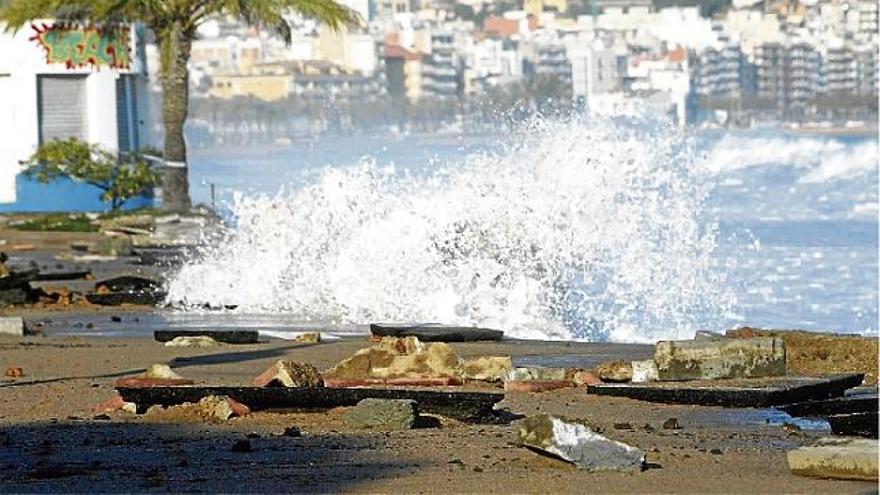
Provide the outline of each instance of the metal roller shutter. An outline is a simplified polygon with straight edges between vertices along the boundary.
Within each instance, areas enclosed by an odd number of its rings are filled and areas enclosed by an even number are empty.
[[[86,75],[40,75],[38,79],[38,101],[40,141],[44,143],[56,139],[64,139],[72,137],[82,140],[87,140],[86,89]]]

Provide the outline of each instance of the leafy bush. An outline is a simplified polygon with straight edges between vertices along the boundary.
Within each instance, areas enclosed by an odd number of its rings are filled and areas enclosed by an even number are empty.
[[[100,199],[111,204],[111,209],[116,210],[129,199],[148,193],[159,181],[159,174],[137,155],[132,155],[130,162],[120,162],[115,155],[93,145],[72,138],[64,140],[55,140],[41,145],[37,150],[25,163],[25,175],[45,183],[64,178],[87,183],[103,190]]]

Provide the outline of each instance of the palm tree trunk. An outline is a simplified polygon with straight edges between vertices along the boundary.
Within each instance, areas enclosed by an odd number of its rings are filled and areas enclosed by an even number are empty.
[[[183,130],[188,111],[188,75],[187,63],[190,57],[192,34],[186,31],[176,22],[156,30],[161,56],[162,114],[164,129],[164,168],[162,176],[162,196],[163,208],[173,211],[182,212],[188,211],[191,205],[189,194],[188,173],[186,147]]]

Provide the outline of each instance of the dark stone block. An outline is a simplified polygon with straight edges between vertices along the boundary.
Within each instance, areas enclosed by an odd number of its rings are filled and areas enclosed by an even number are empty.
[[[485,341],[497,341],[503,339],[503,331],[474,327],[469,327],[428,323],[422,324],[418,323],[413,324],[378,323],[369,325],[373,335],[383,337],[401,337],[414,336],[425,342],[462,342]]]
[[[504,399],[504,394],[477,392],[456,392],[395,389],[353,388],[322,388],[308,387],[298,388],[276,387],[187,387],[116,388],[124,401],[136,403],[140,413],[154,405],[169,406],[186,402],[197,403],[201,398],[212,395],[231,397],[255,410],[279,409],[286,410],[330,409],[336,407],[354,406],[366,398],[387,399],[409,399],[418,403],[421,412],[440,415],[466,421],[478,422],[498,420],[494,410],[494,405]]]
[[[254,344],[259,342],[258,338],[260,334],[255,330],[224,330],[220,331],[196,330],[158,330],[154,332],[154,339],[159,342],[167,342],[181,336],[191,337],[196,336],[208,336],[219,342],[230,344]]]
[[[853,436],[857,436],[873,438],[878,438],[878,410],[863,412],[848,414],[840,414],[830,415],[824,418],[830,423],[832,433],[836,435]]]
[[[104,289],[110,292],[154,292],[159,291],[161,287],[159,283],[153,280],[141,277],[131,276],[122,276],[100,281],[95,284],[95,289],[100,290]]]
[[[767,407],[811,400],[841,397],[847,389],[861,385],[864,374],[842,374],[823,377],[775,377],[752,379],[687,381],[683,382],[661,382],[589,385],[587,390],[590,394],[619,396],[653,402],[732,407]]]

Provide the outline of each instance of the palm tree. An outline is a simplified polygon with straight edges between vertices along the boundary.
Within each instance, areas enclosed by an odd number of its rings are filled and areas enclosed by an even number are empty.
[[[7,31],[14,31],[36,19],[50,18],[65,21],[111,24],[122,22],[141,22],[154,32],[160,51],[160,69],[163,94],[162,105],[162,117],[165,130],[163,180],[163,205],[170,210],[186,211],[190,206],[183,127],[188,113],[188,74],[187,64],[198,26],[212,16],[230,16],[251,25],[270,27],[286,41],[290,43],[290,27],[285,18],[285,14],[296,13],[321,21],[333,29],[360,21],[355,12],[331,0],[0,0],[0,22],[5,22]]]

